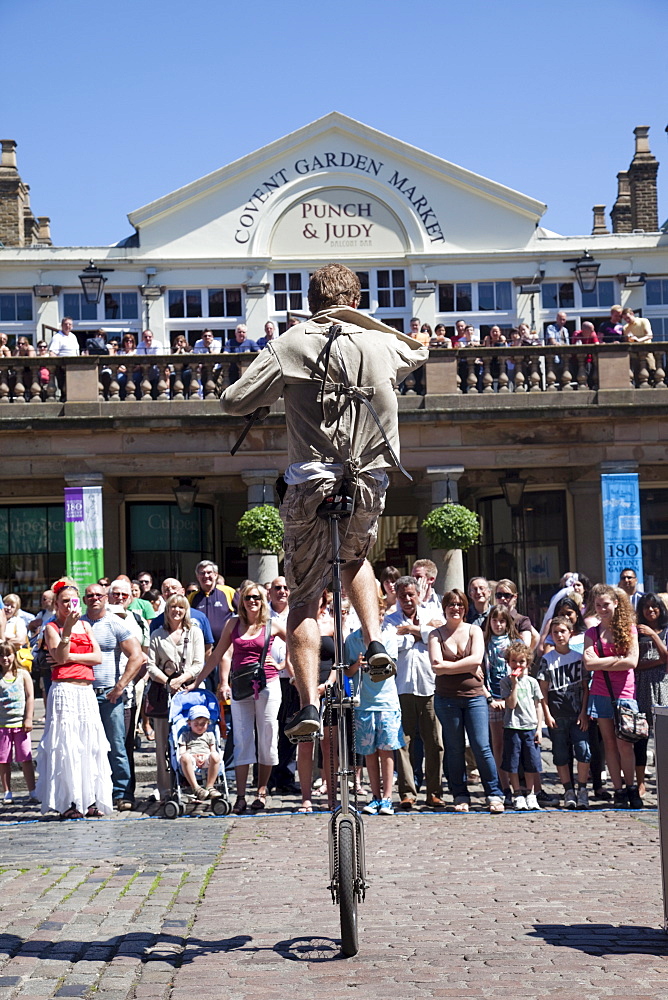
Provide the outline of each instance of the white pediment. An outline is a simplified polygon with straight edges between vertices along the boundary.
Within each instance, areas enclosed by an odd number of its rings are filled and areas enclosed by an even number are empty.
[[[309,258],[379,254],[383,256],[522,248],[529,241],[546,206],[540,202],[335,112],[129,214],[130,222],[139,230],[139,253],[206,259]]]

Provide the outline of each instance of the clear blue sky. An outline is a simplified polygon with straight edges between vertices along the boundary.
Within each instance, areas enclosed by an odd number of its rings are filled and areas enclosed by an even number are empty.
[[[126,213],[335,109],[399,138],[548,203],[543,225],[562,233],[590,233],[592,204],[613,205],[617,172],[627,167],[633,154],[633,127],[649,124],[651,148],[663,165],[659,174],[659,220],[668,217],[668,60],[666,0],[592,0],[588,2],[525,0],[335,0],[323,4],[310,0],[255,0],[247,4],[221,0],[59,0],[0,0],[1,72],[0,137],[17,140],[20,174],[30,184],[34,214],[51,216],[53,241],[61,245],[109,244],[131,233]]]

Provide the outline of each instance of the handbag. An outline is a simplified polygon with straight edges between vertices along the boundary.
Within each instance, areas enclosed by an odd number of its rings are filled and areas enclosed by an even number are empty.
[[[645,713],[637,712],[625,705],[621,705],[614,695],[612,686],[608,671],[602,671],[613,707],[616,738],[632,743],[649,738],[649,726]],[[602,659],[604,654],[600,637],[600,625],[597,629],[597,650]]]
[[[260,692],[266,687],[267,681],[264,665],[268,651],[272,632],[271,621],[268,621],[265,628],[265,642],[259,662],[246,665],[231,674],[231,687],[233,700],[238,701],[244,700],[252,696],[257,700]]]
[[[168,696],[168,685],[159,681],[151,679],[146,686],[144,698],[144,714],[149,718],[167,718],[169,701]],[[180,664],[171,676],[177,676],[184,672],[189,636],[187,631],[184,637]]]

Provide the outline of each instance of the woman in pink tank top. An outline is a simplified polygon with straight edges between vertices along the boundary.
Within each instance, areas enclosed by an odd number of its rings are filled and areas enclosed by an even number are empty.
[[[588,629],[585,634],[584,653],[584,665],[593,675],[589,696],[588,713],[590,717],[596,719],[605,745],[606,759],[614,789],[614,803],[619,808],[642,808],[643,804],[635,780],[635,757],[632,743],[615,738],[614,702],[625,704],[638,712],[635,696],[635,671],[639,655],[637,632],[634,622],[635,616],[629,600],[624,592],[611,586],[597,585],[594,606],[601,624]],[[612,699],[606,680],[607,675],[612,689]]]
[[[267,786],[272,766],[278,763],[278,714],[281,702],[281,690],[277,667],[271,655],[271,648],[274,636],[286,639],[285,627],[279,619],[270,617],[270,610],[264,590],[252,581],[241,588],[239,596],[239,614],[226,622],[219,641],[207,660],[197,681],[203,680],[217,665],[221,664],[218,697],[227,701],[231,697],[230,674],[257,663],[261,660],[268,628],[270,633],[268,649],[264,664],[266,687],[241,700],[231,699],[237,798],[233,810],[237,814],[245,812],[247,807],[245,795],[250,765],[258,761],[258,787],[256,797],[250,808],[254,811],[260,811],[266,807]],[[257,730],[257,757],[255,746]]]

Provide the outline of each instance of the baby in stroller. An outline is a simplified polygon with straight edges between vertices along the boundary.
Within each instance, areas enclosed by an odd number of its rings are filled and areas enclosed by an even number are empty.
[[[222,756],[216,730],[220,719],[220,709],[215,695],[203,689],[196,689],[189,692],[179,692],[169,700],[169,751],[172,788],[170,799],[165,806],[165,814],[169,819],[183,814],[184,808],[179,778],[179,772],[188,783],[195,799],[199,802],[208,801],[216,815],[222,815],[229,811],[229,801],[224,770],[221,765]],[[206,787],[201,787],[197,775],[198,771],[205,771]]]
[[[178,763],[196,798],[200,800],[218,798],[222,795],[215,787],[220,767],[221,756],[216,749],[216,738],[208,728],[212,719],[207,705],[197,705],[189,709],[187,717],[188,727],[181,730],[178,738],[176,750]],[[207,775],[205,789],[199,784],[196,773],[196,769],[206,769]]]

